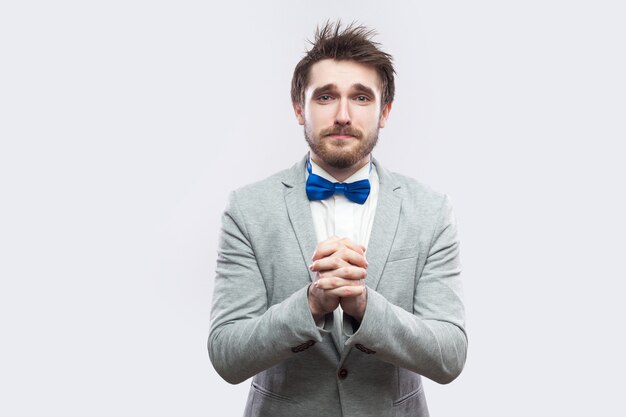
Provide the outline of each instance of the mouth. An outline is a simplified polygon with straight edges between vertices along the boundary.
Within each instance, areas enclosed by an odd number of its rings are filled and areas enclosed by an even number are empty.
[[[342,141],[353,139],[359,139],[363,136],[362,132],[358,129],[351,126],[334,126],[331,128],[325,129],[320,132],[320,137],[324,137],[335,140]]]
[[[351,135],[341,134],[330,134],[328,136],[334,139],[337,139],[342,140],[354,138],[355,137]]]

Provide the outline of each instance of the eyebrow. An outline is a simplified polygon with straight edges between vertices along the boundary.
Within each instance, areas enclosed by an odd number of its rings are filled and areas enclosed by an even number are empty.
[[[338,90],[336,84],[330,83],[316,88],[313,92],[313,98],[324,93],[335,92]],[[372,97],[376,97],[374,90],[360,83],[356,83],[351,86],[351,88],[357,91],[371,96]]]
[[[319,95],[324,94],[322,93],[334,92],[337,90],[337,86],[334,84],[327,84],[317,88],[313,91],[313,97],[317,97]]]
[[[372,98],[376,97],[376,96],[374,92],[371,88],[364,85],[360,83],[357,83],[352,86],[352,87],[358,91],[368,95],[372,97]]]

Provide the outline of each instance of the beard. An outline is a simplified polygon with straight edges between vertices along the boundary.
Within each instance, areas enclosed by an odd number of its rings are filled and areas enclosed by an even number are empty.
[[[378,127],[366,134],[361,131],[350,126],[336,126],[321,130],[317,136],[307,123],[304,124],[304,133],[305,139],[312,151],[327,164],[338,169],[344,169],[355,165],[369,155],[377,144],[379,131]],[[354,140],[336,139],[328,137],[330,135],[349,135],[354,137],[357,141],[355,146]]]

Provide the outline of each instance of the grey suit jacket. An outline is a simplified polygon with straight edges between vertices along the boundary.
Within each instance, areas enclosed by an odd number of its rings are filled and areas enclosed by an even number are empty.
[[[223,217],[216,272],[208,349],[213,366],[226,381],[237,384],[253,376],[245,416],[291,417],[296,416],[376,416],[428,416],[420,375],[441,383],[449,383],[459,375],[465,362],[467,348],[460,276],[459,245],[454,217],[448,198],[409,178],[387,171],[374,159],[380,182],[379,198],[368,248],[367,307],[361,324],[336,312],[328,315],[323,329],[316,327],[308,306],[307,288],[314,277],[308,266],[317,243],[309,204],[305,190],[306,158],[291,168],[262,181],[242,188],[232,193]],[[343,320],[343,326],[336,326],[337,320]]]

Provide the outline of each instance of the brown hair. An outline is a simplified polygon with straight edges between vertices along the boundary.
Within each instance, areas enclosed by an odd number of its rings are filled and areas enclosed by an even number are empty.
[[[372,67],[377,71],[382,84],[382,92],[381,107],[393,100],[395,91],[394,76],[395,72],[392,62],[392,56],[377,48],[380,44],[370,39],[376,34],[374,30],[352,23],[342,29],[340,20],[334,23],[328,21],[325,25],[316,29],[314,42],[309,41],[312,46],[296,66],[294,72],[291,85],[291,94],[292,102],[302,105],[304,101],[304,91],[308,83],[310,69],[313,64],[324,59],[343,60],[351,60]]]

